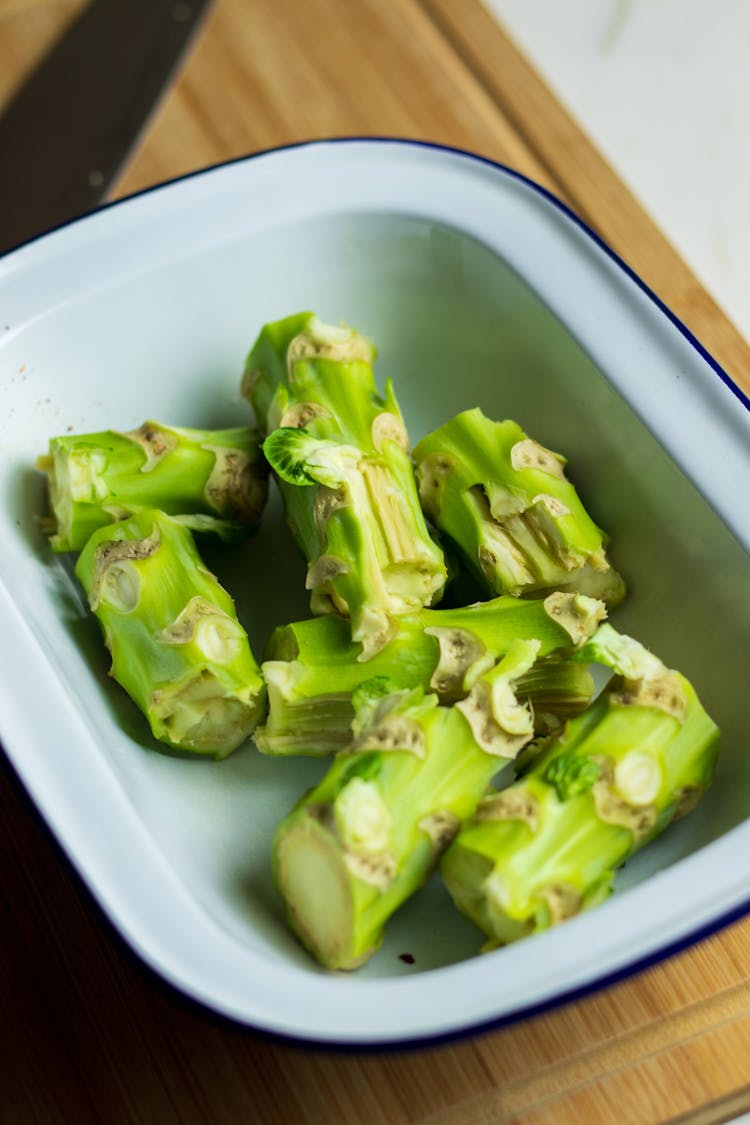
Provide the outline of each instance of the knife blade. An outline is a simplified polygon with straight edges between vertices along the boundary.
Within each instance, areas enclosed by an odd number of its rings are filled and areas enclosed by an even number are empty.
[[[0,119],[0,253],[91,209],[104,199],[150,117],[212,0],[92,0],[21,88]]]

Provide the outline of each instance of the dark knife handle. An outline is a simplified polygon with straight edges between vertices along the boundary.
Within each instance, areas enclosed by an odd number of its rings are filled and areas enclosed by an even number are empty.
[[[0,121],[0,253],[95,207],[106,195],[175,70],[210,0],[91,0],[10,103]]]

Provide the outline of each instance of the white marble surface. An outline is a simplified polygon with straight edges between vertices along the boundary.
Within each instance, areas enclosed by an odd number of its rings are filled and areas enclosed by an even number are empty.
[[[747,59],[750,40],[750,0],[531,0],[485,0],[490,7],[709,290],[750,340],[750,66]]]

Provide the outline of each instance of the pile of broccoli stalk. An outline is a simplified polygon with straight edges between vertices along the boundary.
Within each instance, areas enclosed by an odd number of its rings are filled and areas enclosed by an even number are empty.
[[[328,326],[307,312],[264,326],[249,355],[241,386],[261,430],[194,431],[147,422],[136,431],[55,437],[39,466],[48,474],[51,543],[55,551],[80,551],[75,570],[103,632],[114,676],[144,713],[156,738],[175,748],[223,758],[254,733],[257,748],[267,755],[332,755],[330,768],[277,828],[273,849],[274,874],[291,927],[309,952],[327,969],[353,969],[374,954],[390,915],[423,884],[437,865],[456,906],[477,924],[491,948],[561,922],[607,897],[617,867],[695,805],[711,781],[719,734],[686,678],[604,620],[625,594],[624,582],[607,559],[606,540],[565,475],[565,459],[529,438],[515,422],[491,422],[478,408],[461,413],[411,449],[391,382],[381,396],[374,381],[372,342],[350,328]],[[229,595],[201,561],[192,533],[215,533],[229,542],[257,527],[265,503],[269,465],[281,490],[288,524],[306,560],[312,618],[276,628],[259,667]],[[469,574],[484,599],[465,606],[438,609],[448,578],[449,569]],[[597,692],[591,666],[608,669],[609,681]],[[501,770],[515,779],[494,789]]]

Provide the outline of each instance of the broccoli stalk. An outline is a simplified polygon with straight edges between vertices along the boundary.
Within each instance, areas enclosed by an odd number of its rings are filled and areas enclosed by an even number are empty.
[[[496,772],[533,736],[532,715],[514,696],[513,685],[535,661],[540,647],[538,640],[518,641],[496,666],[476,683],[486,688],[483,741],[477,741],[471,719],[457,707],[441,707],[435,694],[424,694],[421,689],[381,696],[365,686],[358,691],[354,738],[348,749],[337,756],[321,783],[306,794],[277,830],[274,847],[274,873],[293,931],[321,965],[333,969],[354,969],[378,949],[388,917],[424,883],[463,819],[470,815]]]
[[[145,714],[155,738],[179,749],[224,758],[250,735],[265,705],[265,687],[245,632],[237,619],[232,599],[203,565],[189,530],[175,519],[157,510],[143,510],[126,520],[95,530],[77,561],[76,574],[99,621],[112,659],[111,673]]]
[[[405,426],[389,380],[382,398],[377,392],[372,369],[374,350],[369,341],[350,329],[324,325],[313,314],[301,314],[264,327],[249,356],[242,388],[267,436],[263,450],[280,483],[286,517],[308,563],[307,586],[312,591],[311,607],[314,614],[334,612],[351,619],[352,639],[361,643],[363,659],[373,655],[387,643],[395,631],[395,618],[437,600],[447,579],[442,553],[430,537],[418,499]]]
[[[606,624],[579,650],[580,659],[595,659],[615,669],[617,676],[607,689],[585,712],[573,719],[534,756],[527,771],[507,789],[487,794],[444,856],[440,871],[457,906],[485,932],[489,949],[546,928],[602,901],[609,894],[616,869],[681,815],[693,808],[711,781],[717,750],[718,730],[701,705],[691,684],[630,638],[619,635]]]
[[[141,509],[157,508],[175,516],[189,517],[184,521],[195,530],[210,530],[231,541],[257,526],[267,498],[267,470],[256,431],[246,428],[222,430],[198,430],[164,426],[150,421],[131,432],[107,431],[84,435],[61,436],[51,439],[48,455],[39,458],[36,465],[47,474],[51,516],[48,522],[54,551],[82,550],[92,532]]]
[[[398,618],[396,632],[389,644],[365,663],[358,659],[359,644],[352,641],[347,621],[329,615],[279,627],[272,633],[262,670],[269,692],[268,719],[254,734],[258,749],[270,755],[320,755],[342,749],[349,742],[354,714],[352,695],[363,682],[377,680],[388,691],[418,687],[436,693],[444,705],[465,697],[478,674],[489,667],[519,639],[536,639],[540,645],[540,658],[516,686],[519,696],[532,704],[537,730],[545,732],[589,704],[594,685],[584,664],[568,660],[566,651],[588,639],[606,613],[603,603],[575,594],[554,594],[543,600],[522,600],[506,596],[460,609],[424,609]]]
[[[578,591],[616,605],[625,594],[622,579],[610,565],[605,554],[606,538],[587,514],[573,485],[564,476],[565,459],[535,442],[513,421],[494,422],[475,409],[463,412],[418,443],[413,452],[419,484],[419,494],[425,513],[458,547],[475,576],[490,593],[520,595],[554,589]]]

